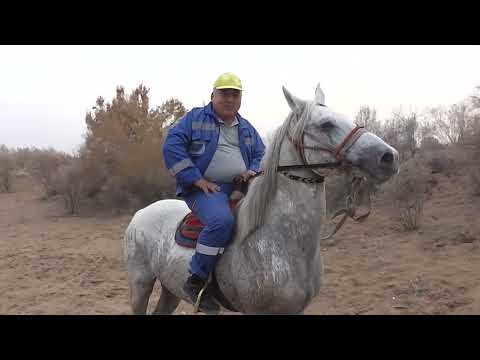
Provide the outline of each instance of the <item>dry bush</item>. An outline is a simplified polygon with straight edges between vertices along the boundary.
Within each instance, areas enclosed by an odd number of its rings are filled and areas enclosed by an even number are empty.
[[[133,200],[131,195],[128,190],[126,183],[125,178],[117,176],[112,176],[104,183],[100,191],[96,197],[100,206],[104,208],[109,208],[115,213],[119,213],[121,209],[129,209]]]
[[[79,203],[82,198],[102,208],[108,208],[118,212],[125,210],[137,209],[150,203],[165,198],[174,196],[174,180],[166,170],[162,159],[161,148],[165,132],[187,111],[178,99],[169,99],[157,108],[151,109],[149,105],[148,89],[141,84],[130,94],[126,94],[121,86],[110,104],[98,97],[93,113],[87,113],[85,119],[87,130],[84,144],[75,158],[51,149],[41,150],[34,148],[17,149],[13,154],[17,169],[24,169],[42,185],[45,198],[56,195],[62,195],[67,209],[72,213],[78,212]]]
[[[454,165],[453,170],[453,174],[464,174],[463,170],[474,165],[475,165],[474,158],[474,148],[468,145],[458,144],[460,145],[455,145],[447,149],[447,156],[452,160]]]
[[[65,209],[71,214],[74,214],[78,212],[79,205],[84,193],[84,181],[82,167],[78,159],[76,159],[70,164],[59,167],[54,177],[53,184],[56,193],[62,196],[64,200]]]
[[[419,160],[415,158],[404,163],[399,174],[386,184],[385,183],[384,190],[385,196],[392,200],[390,203],[394,205],[399,214],[401,222],[405,230],[414,230],[418,228],[423,214],[423,207],[425,199],[425,195],[428,189],[428,173],[425,168]]]
[[[155,109],[149,109],[148,89],[141,84],[129,95],[125,94],[124,89],[119,86],[116,96],[111,103],[106,103],[102,98],[98,98],[94,113],[88,113],[85,120],[88,128],[85,145],[80,156],[84,170],[86,196],[95,199],[99,207],[110,209],[117,213],[123,210],[135,210],[148,204],[166,197],[174,196],[174,183],[164,166],[161,154],[161,145],[167,128],[176,122],[186,111],[181,102],[175,99],[170,99]]]
[[[412,199],[412,201],[406,200],[402,200],[398,202],[400,206],[399,211],[400,209],[401,222],[405,230],[414,230],[419,227],[419,223],[423,214],[423,210],[424,200],[422,195],[420,197]]]
[[[12,191],[13,183],[13,177],[14,165],[13,160],[11,154],[7,151],[3,151],[4,149],[0,152],[0,192],[8,192]]]
[[[47,198],[57,194],[55,187],[54,180],[55,175],[60,166],[68,164],[71,160],[71,157],[61,152],[59,152],[53,149],[43,150],[34,149],[30,154],[29,165],[29,171],[38,182],[42,185],[44,193],[44,197]]]
[[[139,177],[131,178],[132,182],[129,186],[130,191],[136,201],[132,205],[132,209],[136,210],[137,209],[145,206],[153,202],[161,199],[174,197],[174,183],[173,179],[168,172],[161,168],[147,171]]]
[[[472,150],[463,145],[448,145],[446,148],[434,151],[425,151],[422,155],[423,161],[429,169],[432,174],[440,173],[448,176],[464,174],[464,170],[472,165]]]
[[[112,209],[113,212],[118,213],[122,212],[122,210],[135,211],[152,203],[165,198],[170,198],[174,196],[174,185],[170,176],[166,172],[161,169],[157,169],[134,176],[113,176],[107,179],[101,190],[97,196],[98,203],[103,208]]]
[[[472,163],[472,167],[469,174],[472,189],[474,195],[480,195],[480,165],[479,167],[480,161],[480,115],[479,118],[475,125],[474,132],[471,138],[471,143],[473,147],[471,155]],[[477,98],[477,101],[479,101],[480,98]]]
[[[24,147],[26,148],[21,148],[11,149],[11,153],[14,163],[15,169],[20,170],[27,170],[33,168],[32,164],[34,163],[34,159],[36,155],[40,150],[33,148]]]
[[[472,133],[468,139],[468,143],[473,149],[474,153],[473,157],[477,160],[480,159],[480,107],[479,110],[479,114],[473,126],[473,128]]]
[[[104,163],[99,162],[95,161],[95,157],[81,157],[82,169],[82,175],[84,179],[84,185],[83,183],[85,197],[95,199],[97,195],[101,192],[102,187],[106,182],[108,178],[108,171]]]
[[[443,174],[451,173],[454,169],[455,167],[452,159],[441,155],[436,154],[438,155],[433,155],[427,160],[427,164],[430,169],[432,174],[442,173]]]
[[[478,168],[474,168],[470,170],[469,174],[472,192],[474,196],[480,196],[480,169]]]
[[[438,139],[432,136],[424,136],[421,142],[421,146],[420,150],[424,152],[428,152],[437,151],[441,150],[445,148],[445,145],[441,144],[438,140]]]

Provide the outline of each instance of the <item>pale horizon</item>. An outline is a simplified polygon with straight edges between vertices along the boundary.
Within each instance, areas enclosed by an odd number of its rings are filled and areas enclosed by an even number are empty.
[[[150,105],[153,109],[171,97],[177,98],[189,109],[209,103],[212,84],[217,76],[224,72],[233,72],[241,78],[245,89],[240,113],[252,123],[263,137],[268,135],[284,121],[289,111],[282,92],[283,85],[295,96],[312,100],[317,83],[321,84],[326,96],[326,104],[334,110],[353,118],[362,104],[376,108],[378,119],[384,119],[399,107],[421,111],[430,106],[449,105],[466,99],[480,83],[480,46],[387,45],[351,46],[340,45],[282,46],[263,45],[195,46],[74,46],[67,46],[0,46],[0,143],[10,148],[25,147],[52,148],[71,153],[81,145],[86,131],[85,115],[95,104],[96,97],[101,96],[109,103],[115,95],[115,88],[121,84],[128,94],[141,83],[150,88]]]

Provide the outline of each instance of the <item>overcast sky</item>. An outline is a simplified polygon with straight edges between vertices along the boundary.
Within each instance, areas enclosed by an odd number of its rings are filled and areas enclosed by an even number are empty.
[[[313,99],[316,84],[320,83],[325,93],[328,106],[353,118],[362,104],[377,107],[379,119],[387,117],[393,109],[401,105],[407,108],[421,110],[428,106],[447,105],[457,102],[470,95],[475,87],[480,85],[480,46],[271,46],[96,46],[0,46],[0,143],[12,147],[34,146],[42,148],[51,146],[59,150],[71,152],[82,143],[86,128],[84,122],[85,114],[95,103],[97,96],[103,96],[108,102],[114,97],[116,85],[123,85],[128,93],[141,82],[150,88],[151,106],[158,106],[169,97],[176,97],[190,109],[208,102],[214,80],[221,72],[235,72],[241,79],[244,86],[241,114],[253,123],[261,135],[266,135],[283,122],[288,113],[288,108],[281,89],[283,85],[299,98]]]

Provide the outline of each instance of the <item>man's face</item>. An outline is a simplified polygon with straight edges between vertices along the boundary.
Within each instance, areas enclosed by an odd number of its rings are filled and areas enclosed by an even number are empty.
[[[225,120],[229,120],[234,118],[238,111],[240,107],[241,103],[241,91],[234,89],[214,89],[211,100],[212,100],[213,108],[216,114],[221,118]]]

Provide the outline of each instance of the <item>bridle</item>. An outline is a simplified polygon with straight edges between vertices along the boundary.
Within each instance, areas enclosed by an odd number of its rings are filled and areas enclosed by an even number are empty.
[[[286,165],[277,166],[277,171],[293,180],[301,181],[307,183],[320,183],[324,181],[324,177],[320,176],[315,178],[306,178],[294,175],[288,174],[286,170],[326,168],[334,168],[345,167],[348,165],[342,162],[347,152],[363,134],[367,133],[364,126],[356,125],[334,150],[318,146],[309,146],[304,144],[305,133],[303,132],[300,138],[300,142],[296,142],[291,136],[289,132],[287,132],[287,137],[294,145],[302,160],[302,164]],[[311,164],[307,163],[304,151],[306,149],[311,150],[328,152],[334,156],[337,162]],[[252,177],[263,175],[263,171],[259,171]],[[318,105],[326,107],[323,103]]]
[[[356,142],[362,135],[368,132],[363,126],[356,125],[347,135],[335,149],[331,149],[318,146],[309,146],[304,143],[305,132],[303,132],[300,138],[300,142],[296,142],[287,131],[287,137],[294,145],[302,160],[302,164],[288,165],[277,166],[277,171],[292,180],[299,181],[309,184],[316,184],[324,182],[324,176],[319,176],[312,178],[303,177],[287,173],[287,170],[305,169],[332,168],[348,167],[344,162],[346,153]],[[332,232],[327,236],[321,238],[320,240],[326,240],[330,238],[341,228],[348,217],[352,218],[355,222],[362,222],[368,217],[371,211],[371,200],[368,193],[368,212],[362,215],[356,217],[356,203],[358,195],[363,179],[355,176],[349,186],[348,193],[346,200],[345,208],[338,211],[332,218],[332,220],[343,213],[342,219],[337,224]],[[305,154],[305,149],[317,151],[323,151],[332,154],[336,160],[335,162],[309,164],[306,159]],[[257,176],[263,174],[263,170],[257,174]],[[329,246],[335,243],[330,241]],[[321,107],[326,105],[319,104]]]
[[[299,179],[293,179],[291,175],[286,172],[286,170],[305,169],[328,168],[338,168],[346,165],[342,163],[347,152],[363,134],[367,132],[364,127],[356,124],[356,125],[347,135],[335,149],[331,149],[315,145],[313,146],[309,146],[304,143],[305,132],[302,133],[300,137],[300,142],[296,142],[291,136],[289,132],[287,133],[287,137],[294,145],[302,160],[302,164],[278,166],[276,171],[280,171],[283,174],[294,180],[305,179],[300,181],[312,183],[313,182],[317,182],[319,183],[324,181],[324,177],[318,177],[313,181],[315,179],[299,177],[294,176]],[[327,152],[333,155],[337,162],[325,163],[308,164],[305,155],[305,149],[310,150]],[[326,107],[323,103],[318,105]]]
[[[310,146],[304,145],[304,139],[305,133],[302,133],[300,142],[295,142],[288,132],[287,138],[293,143],[302,160],[303,164],[293,165],[278,166],[276,170],[280,171],[298,169],[327,168],[337,168],[341,166],[346,153],[366,131],[363,126],[356,125],[342,141],[334,150],[318,146]],[[337,162],[329,163],[324,163],[308,164],[304,153],[304,149],[328,152],[334,156]]]

